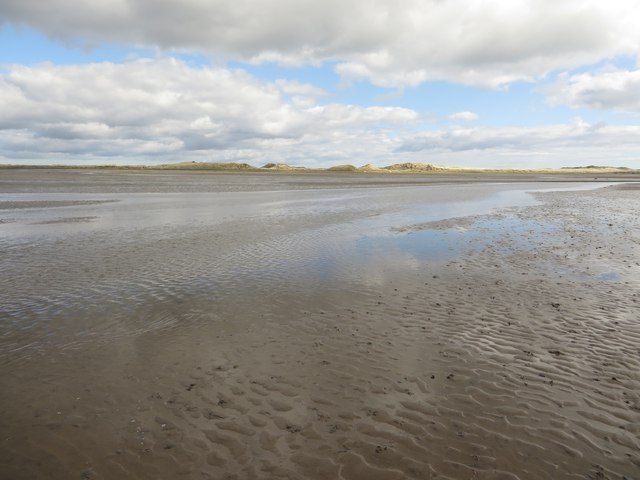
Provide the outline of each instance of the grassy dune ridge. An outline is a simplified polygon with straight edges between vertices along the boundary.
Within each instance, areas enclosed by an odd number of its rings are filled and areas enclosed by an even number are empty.
[[[625,167],[597,166],[596,165],[555,168],[519,169],[499,168],[480,168],[441,166],[425,163],[401,163],[380,167],[368,164],[359,167],[349,164],[334,166],[326,168],[311,168],[280,163],[267,163],[260,168],[246,163],[200,162],[180,162],[175,163],[156,165],[72,165],[22,165],[0,164],[0,169],[90,169],[113,170],[173,170],[206,171],[253,172],[269,171],[274,172],[339,172],[362,173],[390,173],[395,174],[418,173],[422,174],[427,173],[508,173],[512,174],[523,173],[590,173],[640,173],[640,169],[632,169]]]

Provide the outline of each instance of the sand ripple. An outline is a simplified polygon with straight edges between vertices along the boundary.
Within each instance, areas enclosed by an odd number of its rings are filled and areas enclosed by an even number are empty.
[[[71,274],[47,299],[36,299],[25,292],[4,310],[36,321],[86,297],[85,308],[109,329],[123,328],[119,341],[80,342],[69,351],[48,349],[52,367],[44,376],[27,354],[3,372],[2,414],[3,447],[0,457],[7,478],[146,478],[427,479],[638,478],[640,463],[640,326],[638,322],[640,237],[638,190],[606,190],[594,192],[544,194],[546,205],[507,213],[508,219],[551,225],[555,228],[511,229],[506,221],[502,240],[478,249],[468,244],[465,256],[442,263],[373,261],[368,265],[334,265],[325,278],[304,276],[304,271],[342,257],[326,249],[341,247],[326,242],[337,225],[308,230],[297,235],[274,235],[266,243],[226,247],[227,257],[216,256],[215,238],[190,238],[192,251],[171,258],[160,268],[142,253],[130,274],[140,288],[129,293],[141,302],[128,313],[118,299],[118,276],[110,273],[129,253],[105,263],[105,282],[94,295],[91,285],[74,285]],[[249,283],[239,268],[252,268],[258,281]],[[317,247],[317,258],[304,257],[302,245]],[[299,269],[284,270],[285,257],[299,262]],[[201,281],[194,284],[182,271],[196,272]],[[466,223],[465,228],[484,229],[482,221]],[[8,392],[19,392],[23,401],[17,406]],[[99,336],[93,324],[86,336]],[[175,286],[190,284],[190,294]],[[98,314],[107,305],[109,315]]]

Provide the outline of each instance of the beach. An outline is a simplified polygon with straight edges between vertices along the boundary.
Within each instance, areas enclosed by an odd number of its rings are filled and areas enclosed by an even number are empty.
[[[407,175],[248,173],[37,171],[0,172],[0,433],[0,478],[15,479],[197,479],[538,479],[638,479],[640,468],[640,185],[630,177],[553,176]]]

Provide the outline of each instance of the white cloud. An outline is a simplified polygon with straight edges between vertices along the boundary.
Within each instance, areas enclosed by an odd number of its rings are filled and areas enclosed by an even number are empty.
[[[492,128],[460,125],[430,130],[420,129],[421,118],[414,110],[396,107],[365,107],[336,103],[321,103],[328,98],[320,88],[301,83],[261,81],[243,71],[206,67],[195,68],[175,59],[166,58],[114,64],[8,66],[8,72],[0,76],[0,162],[11,163],[28,161],[32,163],[156,163],[186,161],[240,161],[260,165],[272,161],[309,166],[327,166],[347,163],[384,165],[403,162],[421,162],[454,165],[527,167],[601,164],[637,166],[640,147],[640,126],[590,124],[578,118],[573,123],[536,127],[514,127]],[[458,112],[470,119],[469,112]]]
[[[307,96],[315,98],[319,97],[323,97],[327,95],[327,92],[320,88],[313,85],[282,79],[275,80],[276,85],[284,94],[296,96]]]
[[[242,71],[219,68],[194,68],[172,58],[154,60],[140,60],[121,64],[103,63],[63,66],[44,64],[33,67],[11,66],[8,73],[0,76],[0,101],[4,108],[0,120],[0,154],[7,159],[85,158],[89,159],[114,158],[129,162],[138,160],[175,161],[186,159],[217,160],[271,161],[275,155],[289,155],[290,160],[303,161],[306,147],[317,157],[333,163],[363,151],[364,141],[376,142],[387,134],[381,131],[390,125],[413,124],[418,114],[410,109],[391,107],[363,107],[341,104],[319,104],[316,99],[323,96],[323,91],[311,85],[291,82],[263,82]],[[329,143],[334,150],[335,159],[327,153]]]
[[[406,137],[399,151],[448,151],[452,152],[465,151],[491,150],[496,148],[526,151],[547,151],[551,148],[573,148],[586,145],[610,144],[613,138],[622,131],[620,127],[608,127],[604,125],[591,125],[577,117],[572,124],[551,125],[540,127],[463,127],[457,126],[431,131],[423,132]],[[640,139],[628,139],[635,145],[640,145]],[[640,127],[631,127],[633,131],[640,132]]]
[[[452,114],[447,117],[451,120],[458,121],[473,121],[478,119],[479,115],[473,112],[467,111],[462,111],[464,112],[459,112]]]
[[[554,105],[567,105],[573,108],[587,108],[601,110],[609,110],[627,112],[640,112],[640,70],[631,71],[609,68],[594,74],[590,73],[572,75],[562,74],[554,84],[542,90],[547,96],[547,100]]]
[[[455,158],[467,165],[531,168],[537,166],[545,167],[596,164],[638,168],[640,146],[640,125],[625,125],[590,124],[577,117],[572,123],[532,127],[510,127],[492,128],[482,127],[466,128],[458,126],[406,135],[402,139],[402,144],[397,148],[399,153],[419,153],[435,161],[450,158]]]
[[[382,86],[413,86],[428,80],[446,80],[498,88],[514,81],[540,78],[555,69],[567,70],[617,55],[637,55],[640,51],[640,3],[634,0],[511,0],[478,0],[406,0],[402,2],[387,0],[261,0],[125,0],[50,0],[43,2],[4,0],[0,4],[0,19],[17,24],[27,24],[53,37],[73,41],[107,41],[172,50],[197,51],[248,62],[272,61],[289,64],[316,63],[329,60],[337,62],[336,69],[343,77],[353,80],[365,79]]]

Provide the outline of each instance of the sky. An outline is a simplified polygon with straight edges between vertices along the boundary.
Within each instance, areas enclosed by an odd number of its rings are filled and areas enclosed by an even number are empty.
[[[372,164],[379,166],[406,162],[486,168],[529,168],[600,165],[640,168],[640,2],[633,0],[183,0],[0,0],[0,164],[157,164],[190,161],[243,162],[258,166],[272,162],[311,167]]]

